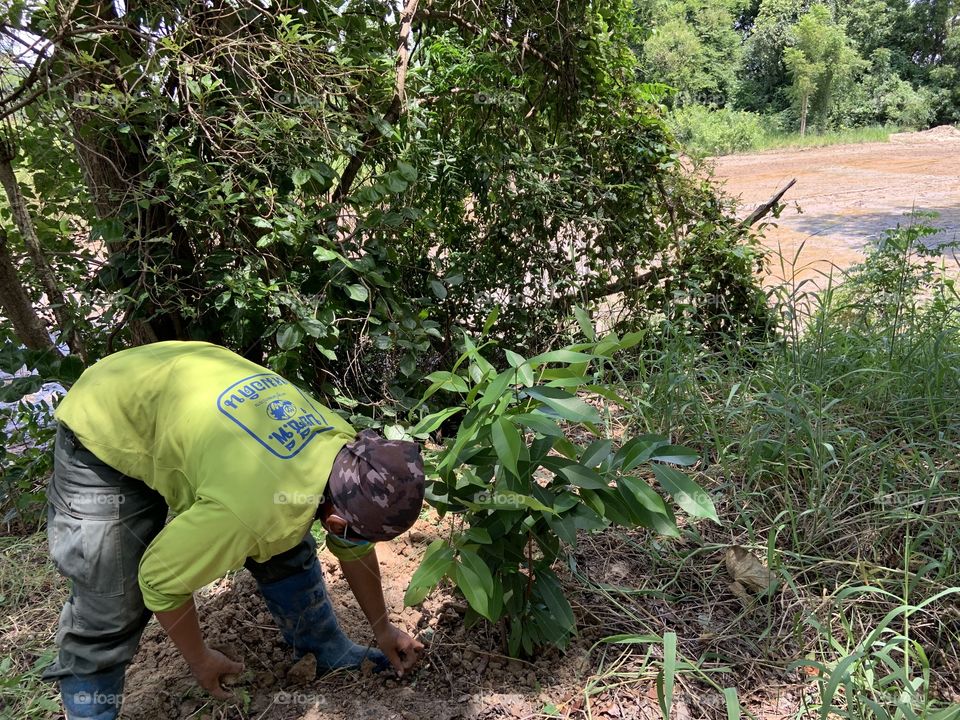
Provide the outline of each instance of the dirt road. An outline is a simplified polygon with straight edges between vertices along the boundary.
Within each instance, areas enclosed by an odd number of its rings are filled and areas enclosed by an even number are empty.
[[[913,210],[935,211],[940,217],[930,222],[943,230],[929,242],[937,244],[960,239],[960,128],[941,127],[923,132],[893,135],[889,142],[779,151],[721,157],[713,160],[717,182],[731,195],[741,198],[740,213],[743,217],[795,177],[798,182],[783,199],[789,205],[774,228],[767,228],[766,243],[772,250],[769,278],[819,278],[833,266],[845,268],[861,260],[863,248],[889,228],[912,222],[903,215]]]

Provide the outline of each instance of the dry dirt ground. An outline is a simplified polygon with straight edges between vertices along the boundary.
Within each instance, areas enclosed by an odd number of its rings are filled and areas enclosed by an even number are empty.
[[[656,643],[608,644],[601,639],[616,634],[678,634],[678,656],[699,666],[701,673],[678,672],[671,719],[721,720],[728,717],[721,688],[736,687],[745,710],[764,720],[815,717],[804,707],[818,696],[814,679],[786,668],[789,660],[804,655],[804,631],[793,627],[800,606],[816,606],[818,597],[800,597],[786,591],[761,609],[745,607],[728,588],[723,551],[730,539],[718,528],[701,526],[703,544],[664,547],[647,531],[613,531],[581,536],[570,566],[556,566],[576,613],[580,632],[565,653],[550,648],[525,661],[505,658],[500,631],[485,624],[465,629],[463,600],[442,586],[419,607],[403,608],[402,594],[427,545],[441,533],[435,517],[418,523],[410,534],[378,546],[387,601],[395,621],[417,635],[428,648],[418,668],[400,681],[393,676],[343,672],[317,677],[295,664],[246,570],[223,579],[197,592],[197,603],[206,640],[244,662],[247,668],[235,686],[236,702],[215,701],[198,689],[186,665],[155,620],[151,620],[127,675],[122,719],[131,720],[490,720],[654,720],[660,717],[655,679],[662,665],[662,646]],[[48,560],[42,533],[17,543],[7,554],[0,581],[0,657],[12,657],[14,674],[39,665],[52,649],[56,618],[68,590]],[[372,635],[333,558],[323,551],[321,558],[336,611],[346,632],[357,642],[369,642]],[[59,718],[53,687],[34,683],[20,691],[10,688],[8,711],[0,691],[0,718]],[[45,694],[51,711],[25,713],[23,695]],[[636,549],[659,548],[652,556]],[[675,550],[687,556],[678,565]]]
[[[922,132],[892,135],[889,142],[776,151],[722,157],[711,160],[717,182],[732,196],[741,198],[740,213],[745,216],[795,177],[798,183],[785,195],[786,211],[766,233],[766,245],[774,251],[769,272],[769,279],[815,279],[834,266],[845,268],[862,260],[862,250],[867,243],[882,236],[883,231],[911,221],[903,215],[914,210],[938,212],[939,218],[932,223],[943,230],[929,242],[941,243],[960,239],[960,128],[945,126]],[[778,252],[785,259],[782,268]]]

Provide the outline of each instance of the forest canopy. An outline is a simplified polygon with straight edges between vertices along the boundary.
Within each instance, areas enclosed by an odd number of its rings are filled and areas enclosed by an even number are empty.
[[[805,131],[808,124],[821,131],[882,124],[915,130],[960,120],[960,3],[950,0],[851,0],[842,2],[798,0],[667,0],[641,3],[639,52],[643,77],[669,83],[676,91],[670,100],[680,126],[727,122],[749,132],[752,125],[780,132]]]

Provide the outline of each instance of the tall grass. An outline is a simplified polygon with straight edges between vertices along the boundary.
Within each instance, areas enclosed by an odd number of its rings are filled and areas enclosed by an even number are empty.
[[[841,144],[858,144],[874,142],[887,142],[891,134],[902,131],[902,129],[894,126],[871,126],[859,128],[852,128],[822,132],[810,132],[803,136],[796,132],[789,132],[776,131],[763,134],[756,141],[744,149],[745,152],[759,152],[768,150],[797,148],[820,147]]]
[[[922,243],[933,230],[916,225],[888,233],[861,265],[835,281],[776,288],[770,296],[782,319],[783,336],[765,344],[743,338],[712,351],[665,323],[657,349],[643,352],[622,372],[632,374],[636,429],[673,435],[679,443],[700,447],[725,528],[721,533],[699,525],[689,530],[699,549],[625,540],[619,552],[633,553],[654,587],[676,604],[688,604],[692,615],[720,623],[726,633],[707,641],[695,622],[685,635],[681,617],[652,616],[631,592],[592,585],[630,621],[617,629],[659,635],[680,628],[680,654],[713,686],[707,672],[722,667],[742,692],[752,691],[773,673],[798,686],[799,712],[823,718],[960,718],[960,695],[960,481],[960,298],[951,277]],[[779,577],[778,593],[741,612],[716,575],[716,553],[732,542],[752,549]]]
[[[783,128],[776,117],[763,116],[756,113],[725,108],[714,110],[702,106],[692,105],[675,109],[667,115],[667,121],[686,152],[697,158],[780,149],[819,147],[841,144],[856,144],[872,142],[886,142],[891,134],[902,130],[894,126],[875,126],[818,132],[813,130],[802,136],[796,131]]]

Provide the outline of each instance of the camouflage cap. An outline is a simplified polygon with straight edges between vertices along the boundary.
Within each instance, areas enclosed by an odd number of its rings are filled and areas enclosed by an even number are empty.
[[[387,440],[372,430],[363,430],[356,439],[341,449],[335,460],[327,486],[327,493],[337,512],[357,534],[371,541],[389,540],[401,534],[414,524],[421,510],[425,489],[425,477],[419,445],[414,442]]]

